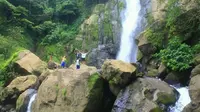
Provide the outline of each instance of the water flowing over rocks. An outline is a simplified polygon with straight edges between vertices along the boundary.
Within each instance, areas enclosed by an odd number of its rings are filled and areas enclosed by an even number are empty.
[[[74,64],[67,69],[60,69],[56,70],[48,75],[47,77],[42,83],[38,90],[38,93],[36,99],[33,103],[32,112],[63,112],[67,110],[69,112],[80,112],[84,111],[89,112],[97,112],[101,111],[102,102],[103,94],[103,82],[98,73],[96,71],[98,70],[94,67],[89,67],[85,65],[82,65],[80,70],[76,70]]]
[[[176,95],[175,90],[166,83],[157,79],[153,78],[138,78],[137,80],[128,86],[119,93],[113,107],[112,112],[126,112],[130,111],[143,112],[153,112],[156,110],[160,110],[159,112],[162,110],[160,109],[167,109],[168,106],[175,103],[177,99],[176,100]]]
[[[188,87],[173,87],[179,92],[180,96],[177,102],[176,102],[175,106],[171,107],[173,108],[170,107],[170,111],[168,112],[182,112],[185,106],[189,104],[191,101],[189,94]]]
[[[32,96],[33,95],[37,92],[36,91],[35,89],[29,89],[27,90],[20,95],[17,100],[16,105],[16,111],[19,112],[26,112],[28,110],[29,102]]]
[[[27,75],[29,76],[24,76],[18,77],[11,82],[7,87],[0,91],[0,99],[1,105],[5,106],[8,105],[15,105],[17,99],[19,95],[25,91],[29,88],[35,88],[37,86],[38,82],[38,78],[36,76],[32,75]],[[5,111],[1,110],[2,111],[4,112]]]

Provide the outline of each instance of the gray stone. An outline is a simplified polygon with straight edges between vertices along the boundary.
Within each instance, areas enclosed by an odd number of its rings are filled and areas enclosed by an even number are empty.
[[[160,108],[160,109],[158,110],[163,109],[157,105],[158,103],[164,105],[165,105],[165,107],[169,106],[170,104],[174,104],[176,101],[176,93],[175,93],[173,88],[171,87],[166,83],[157,79],[153,78],[138,78],[137,81],[134,82],[130,85],[121,91],[118,95],[113,107],[112,112],[131,112],[129,111],[138,112],[149,112],[155,109]]]

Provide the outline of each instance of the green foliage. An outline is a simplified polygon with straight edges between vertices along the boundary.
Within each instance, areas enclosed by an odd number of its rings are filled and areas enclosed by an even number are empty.
[[[190,68],[190,64],[191,64],[194,62],[192,61],[193,57],[193,52],[190,46],[187,45],[183,43],[182,45],[180,41],[176,36],[175,38],[171,39],[166,49],[161,50],[160,52],[155,55],[155,56],[159,57],[161,61],[165,64],[166,64],[166,66],[173,70],[178,71],[182,71],[187,69]]]
[[[90,90],[94,88],[93,87],[96,83],[98,79],[99,81],[99,77],[100,78],[98,73],[95,73],[91,75],[88,81],[88,87]]]
[[[55,13],[56,15],[57,16],[63,21],[67,23],[71,23],[76,19],[77,19],[80,13],[78,5],[76,1],[68,0],[63,2],[62,2],[59,4],[57,4],[57,8]]]
[[[176,19],[181,13],[181,9],[179,5],[178,6],[178,1],[176,0],[169,0],[167,8],[168,9],[167,12],[166,23],[167,21],[166,26],[167,27],[168,27],[170,32],[172,32],[173,33],[175,29],[174,23]]]
[[[151,28],[150,28],[146,30],[144,34],[144,35],[150,43],[153,43],[151,44],[157,48],[159,48],[159,49],[163,47],[164,44],[163,43],[165,37],[165,33],[160,29],[157,29],[155,30]]]
[[[119,9],[122,10],[125,8],[125,4],[123,2],[119,1],[118,6],[119,4]]]
[[[165,105],[170,105],[175,103],[176,102],[176,98],[175,95],[171,94],[164,93],[160,92],[159,94],[158,92],[158,97],[157,102],[160,103],[164,104]]]
[[[16,74],[13,69],[13,62],[17,60],[18,58],[17,59],[18,53],[22,50],[19,49],[18,51],[12,54],[12,56],[10,56],[6,61],[5,59],[3,63],[0,67],[0,86],[3,86],[4,85],[9,81],[14,78]]]
[[[192,48],[195,54],[199,54],[200,52],[200,41],[199,43],[193,46]]]
[[[24,28],[16,26],[8,25],[4,25],[0,26],[0,38],[1,42],[0,47],[0,82],[3,86],[4,84],[4,83],[10,80],[16,75],[13,70],[12,66],[12,62],[15,60],[18,53],[20,51],[26,48],[26,49],[30,49],[33,45],[32,44],[32,40],[30,36],[26,33]]]
[[[63,97],[66,97],[67,91],[67,90],[68,89],[64,88],[63,87],[62,92]]]

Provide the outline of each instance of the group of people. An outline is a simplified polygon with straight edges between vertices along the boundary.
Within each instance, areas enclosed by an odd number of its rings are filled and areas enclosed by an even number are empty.
[[[80,69],[80,62],[84,63],[85,65],[85,60],[87,53],[87,51],[80,51],[76,50],[76,69]],[[61,67],[64,68],[66,67],[66,56],[63,56],[62,59],[61,63]]]

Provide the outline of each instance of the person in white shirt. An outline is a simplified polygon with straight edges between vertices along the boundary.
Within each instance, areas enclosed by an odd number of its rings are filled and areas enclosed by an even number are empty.
[[[87,55],[88,52],[86,51],[82,52],[81,53],[81,59],[82,63],[86,64],[85,63],[85,59]]]
[[[76,69],[80,69],[80,62],[78,58],[76,61]]]

